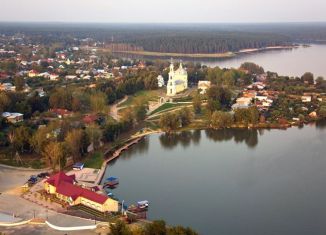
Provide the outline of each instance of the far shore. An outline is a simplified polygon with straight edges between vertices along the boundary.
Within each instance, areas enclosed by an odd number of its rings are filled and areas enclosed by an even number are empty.
[[[275,50],[292,49],[300,47],[296,45],[292,45],[290,46],[276,46],[260,48],[250,48],[241,50],[237,52],[214,53],[199,53],[195,54],[179,53],[158,52],[148,51],[115,51],[112,53],[119,53],[135,55],[147,56],[160,57],[175,57],[196,58],[229,58],[234,57],[238,55],[257,52],[271,50]]]

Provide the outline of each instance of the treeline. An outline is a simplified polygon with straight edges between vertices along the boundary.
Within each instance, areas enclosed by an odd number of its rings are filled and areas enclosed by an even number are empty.
[[[64,45],[77,45],[81,42],[75,39],[80,39],[91,38],[95,41],[118,44],[123,43],[129,44],[133,50],[142,48],[147,51],[162,52],[189,53],[221,53],[229,51],[237,51],[242,49],[284,45],[291,43],[316,42],[326,42],[326,23],[316,23],[260,24],[187,24],[183,25],[163,24],[154,25],[148,24],[131,25],[125,24],[65,24],[64,26],[55,24],[40,24],[0,23],[0,33],[8,35],[14,35],[18,33],[23,33],[29,36],[29,42],[34,43],[51,44],[56,42],[60,42]]]
[[[163,32],[156,35],[138,37],[136,36],[124,40],[124,42],[133,44],[142,47],[146,51],[176,53],[196,54],[197,53],[215,53],[236,52],[242,49],[253,48],[261,48],[271,46],[287,45],[289,42],[288,38],[277,34],[259,33],[233,32],[175,32],[171,33],[167,32]]]

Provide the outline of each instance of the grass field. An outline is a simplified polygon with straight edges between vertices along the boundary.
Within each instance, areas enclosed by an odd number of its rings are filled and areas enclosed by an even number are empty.
[[[184,106],[188,106],[190,104],[180,104],[170,103],[166,103],[164,104],[155,110],[149,115],[151,115],[167,110],[172,109],[178,107]]]
[[[133,96],[129,96],[127,100],[124,102],[118,105],[119,109],[120,107],[129,106],[135,105],[134,104],[137,99],[143,99],[145,102],[157,100],[160,96],[160,94],[161,90],[149,90],[151,91],[145,90],[147,91],[142,91],[136,92]]]
[[[104,157],[102,153],[96,152],[98,153],[95,153],[86,159],[85,163],[85,167],[91,168],[100,169],[104,161]]]

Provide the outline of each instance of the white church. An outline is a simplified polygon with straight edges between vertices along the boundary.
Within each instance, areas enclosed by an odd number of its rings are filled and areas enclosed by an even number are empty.
[[[182,92],[188,88],[188,76],[187,72],[183,67],[182,63],[180,61],[180,65],[178,69],[176,70],[174,70],[174,66],[172,60],[170,66],[169,79],[167,85],[167,96],[174,96],[179,93]]]

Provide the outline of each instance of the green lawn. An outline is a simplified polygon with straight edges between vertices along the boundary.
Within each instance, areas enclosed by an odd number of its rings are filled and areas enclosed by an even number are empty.
[[[182,106],[187,106],[190,104],[178,104],[170,103],[166,103],[164,104],[155,110],[149,115],[151,115],[164,111],[170,109]]]
[[[118,105],[118,107],[130,106],[134,104],[134,102],[138,99],[142,99],[145,101],[150,101],[159,99],[160,90],[144,90],[136,92],[133,96],[129,96],[127,100],[124,102]]]
[[[87,158],[85,162],[85,167],[99,169],[101,168],[104,161],[104,157],[102,153],[96,152],[98,153],[95,153]]]

